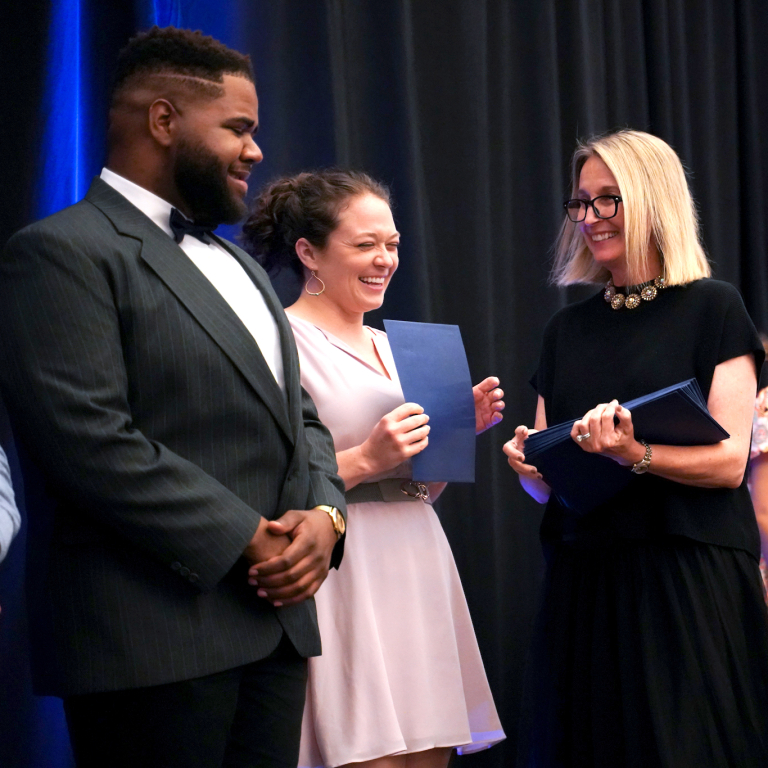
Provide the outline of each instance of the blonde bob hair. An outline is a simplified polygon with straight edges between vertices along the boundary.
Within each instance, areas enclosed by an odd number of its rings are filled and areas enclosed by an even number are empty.
[[[578,145],[572,160],[572,197],[577,197],[581,170],[590,157],[597,156],[603,161],[615,177],[624,206],[624,234],[629,284],[636,285],[643,281],[653,239],[661,257],[667,285],[682,285],[711,275],[711,269],[700,241],[697,213],[680,159],[666,142],[650,134],[632,130],[623,130],[592,138]],[[578,226],[565,217],[555,247],[556,252],[551,281],[558,285],[605,283],[610,276],[608,270],[595,263]]]

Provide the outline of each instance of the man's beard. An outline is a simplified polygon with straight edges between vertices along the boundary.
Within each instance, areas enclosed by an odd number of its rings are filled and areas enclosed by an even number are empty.
[[[220,224],[235,224],[247,213],[247,204],[229,187],[227,169],[218,157],[201,144],[193,144],[185,140],[180,140],[177,146],[177,152],[174,170],[174,181],[180,195],[186,204],[195,223],[214,227]]]

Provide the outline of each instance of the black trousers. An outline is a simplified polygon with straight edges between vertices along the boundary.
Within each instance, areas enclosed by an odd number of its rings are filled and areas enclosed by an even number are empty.
[[[81,768],[295,768],[297,764],[307,676],[307,665],[284,635],[277,649],[265,659],[237,668],[191,680],[132,690],[81,695],[64,699],[64,705],[76,765]]]

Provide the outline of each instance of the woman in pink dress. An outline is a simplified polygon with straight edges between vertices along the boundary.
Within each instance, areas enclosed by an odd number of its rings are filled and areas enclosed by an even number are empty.
[[[504,738],[485,674],[456,566],[443,531],[430,503],[443,486],[432,484],[427,500],[419,486],[410,482],[410,458],[428,445],[428,415],[416,404],[405,402],[385,333],[363,325],[363,313],[380,307],[398,261],[399,236],[392,217],[388,190],[362,173],[327,171],[301,174],[272,183],[260,196],[244,230],[245,245],[270,272],[287,265],[302,275],[305,285],[299,299],[287,310],[299,350],[302,383],[316,403],[320,417],[334,437],[340,473],[347,486],[348,525],[343,566],[331,574],[316,597],[324,654],[311,660],[299,766],[344,766],[445,768],[454,747],[462,754],[491,746]],[[490,377],[474,388],[478,433],[499,422],[503,405],[497,379]]]

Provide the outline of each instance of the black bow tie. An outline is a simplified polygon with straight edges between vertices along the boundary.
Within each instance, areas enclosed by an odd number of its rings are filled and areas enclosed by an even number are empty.
[[[181,243],[185,235],[189,235],[199,239],[202,243],[210,244],[214,242],[211,236],[214,227],[199,225],[188,219],[176,208],[172,208],[170,216],[170,226],[173,232],[174,238],[176,243]]]

